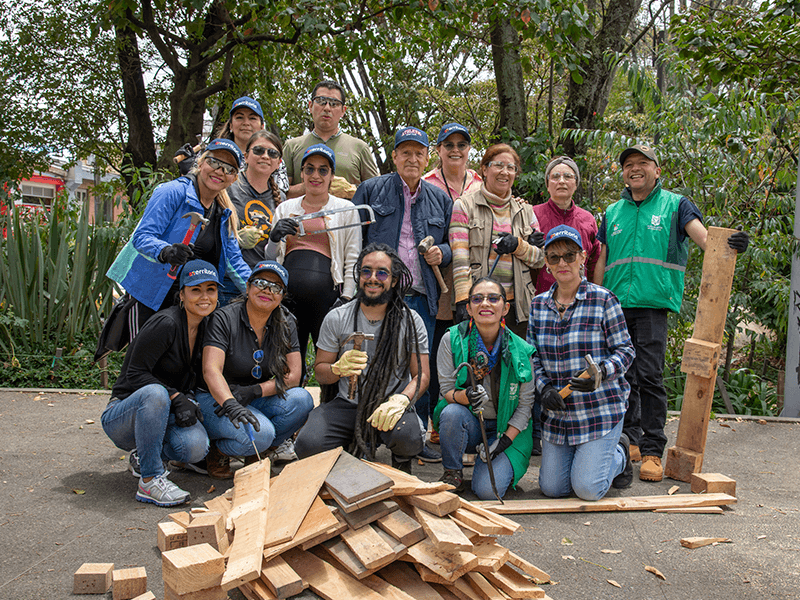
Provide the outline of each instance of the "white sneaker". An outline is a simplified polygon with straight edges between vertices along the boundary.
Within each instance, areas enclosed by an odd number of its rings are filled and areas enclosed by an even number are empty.
[[[188,501],[190,497],[190,493],[181,489],[167,478],[166,474],[162,474],[145,483],[140,479],[137,492],[135,497],[137,501],[151,503],[164,507],[174,506]]]
[[[270,458],[272,462],[289,462],[297,460],[298,458],[296,454],[293,440],[289,437],[274,450]]]

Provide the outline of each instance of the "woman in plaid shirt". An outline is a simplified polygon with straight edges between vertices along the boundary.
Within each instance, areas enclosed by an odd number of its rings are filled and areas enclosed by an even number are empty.
[[[542,492],[549,497],[563,497],[573,493],[585,500],[600,500],[612,485],[617,488],[629,487],[632,479],[632,465],[629,458],[629,440],[622,432],[630,387],[623,376],[636,356],[617,297],[605,288],[588,282],[583,273],[586,258],[580,233],[570,226],[562,225],[549,230],[545,243],[546,266],[556,281],[550,290],[535,297],[532,303],[528,331],[528,341],[538,349],[532,360],[537,390],[541,396],[543,424],[543,446],[539,482]],[[586,369],[585,355],[591,354],[600,371],[596,378],[579,378],[578,374]],[[569,383],[572,393],[563,399],[558,391]]]

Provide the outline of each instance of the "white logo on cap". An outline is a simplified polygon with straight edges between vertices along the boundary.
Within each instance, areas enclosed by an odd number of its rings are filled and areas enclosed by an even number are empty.
[[[405,130],[404,130],[401,135],[410,135],[421,136],[421,132],[414,128],[409,128]]]

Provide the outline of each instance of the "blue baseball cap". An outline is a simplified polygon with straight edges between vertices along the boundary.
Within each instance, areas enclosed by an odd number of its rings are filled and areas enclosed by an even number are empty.
[[[206,151],[223,150],[227,151],[233,155],[236,162],[236,167],[241,168],[244,161],[244,158],[238,146],[231,140],[223,138],[216,138],[206,147]]]
[[[423,131],[414,127],[404,127],[396,132],[394,148],[396,149],[401,143],[412,141],[420,144],[427,148],[429,147],[429,140],[427,134]]]
[[[334,174],[336,169],[335,154],[331,148],[324,144],[315,144],[306,149],[301,162],[301,168],[310,156],[317,155],[321,155],[328,159]]]
[[[257,274],[267,271],[275,273],[279,276],[285,287],[288,286],[289,275],[287,269],[277,262],[275,261],[265,260],[256,264],[253,268],[248,282],[256,278]]]
[[[582,251],[583,249],[581,234],[575,229],[566,225],[559,225],[549,230],[546,237],[544,248],[545,248],[553,242],[562,239],[567,239],[577,244]]]
[[[440,144],[448,137],[453,134],[458,133],[462,134],[466,138],[467,142],[471,143],[471,137],[466,127],[463,126],[457,123],[452,123],[443,125],[439,133],[436,144]]]
[[[244,107],[244,108],[248,108],[253,111],[263,120],[263,112],[260,104],[256,99],[245,96],[235,100],[229,113],[231,118],[236,109]]]
[[[197,259],[188,262],[184,265],[180,275],[180,287],[193,286],[208,282],[212,282],[219,283],[218,271],[212,264],[203,260]]]

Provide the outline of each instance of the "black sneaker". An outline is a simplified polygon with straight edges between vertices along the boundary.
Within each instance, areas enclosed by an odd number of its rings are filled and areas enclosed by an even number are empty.
[[[139,478],[141,477],[140,470],[140,462],[137,448],[130,452],[128,469],[134,477]],[[171,471],[168,463],[162,462],[164,470],[164,476],[168,476]]]
[[[195,463],[186,463],[173,461],[169,461],[169,466],[171,469],[189,471],[203,475],[208,475],[207,464],[205,458],[200,461]]]
[[[411,467],[412,459],[400,460],[400,457],[393,454],[391,457],[392,467],[410,475],[411,473]]]
[[[620,437],[619,443],[623,448],[626,460],[624,471],[615,477],[612,482],[612,486],[617,489],[621,489],[629,487],[631,485],[633,476],[633,469],[632,462],[630,458],[630,441],[627,435],[623,433]]]
[[[424,462],[429,463],[437,463],[443,461],[440,453],[426,445],[425,445],[422,450],[417,456],[418,459]]]
[[[532,449],[532,456],[542,456],[542,449],[541,438],[537,437],[533,437],[532,440],[533,444]]]
[[[446,469],[445,468],[443,476],[438,480],[455,487],[454,492],[459,493],[465,490],[466,486],[463,476],[462,470]]]

